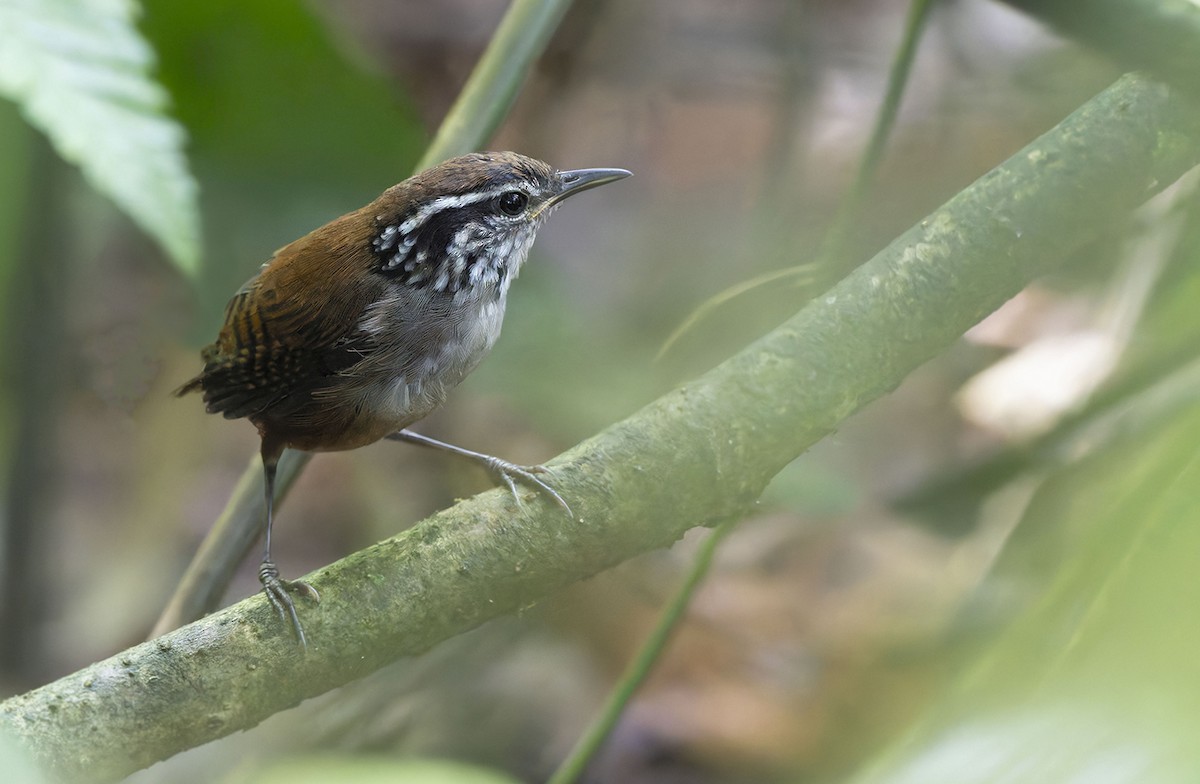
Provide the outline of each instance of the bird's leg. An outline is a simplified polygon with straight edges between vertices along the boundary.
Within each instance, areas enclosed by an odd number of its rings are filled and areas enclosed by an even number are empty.
[[[320,596],[311,585],[302,581],[291,581],[281,578],[277,567],[271,557],[271,538],[273,518],[275,476],[279,458],[282,452],[282,446],[272,444],[264,438],[261,452],[264,472],[266,518],[264,555],[258,573],[260,582],[269,601],[285,623],[289,622],[301,647],[306,648],[306,638],[291,596],[292,593],[301,593],[319,603]]]
[[[497,457],[459,447],[403,428],[387,436],[388,440],[401,441],[442,450],[469,459],[484,468],[498,483],[502,482],[510,491],[515,501],[521,503],[515,483],[520,481],[547,496],[573,517],[570,507],[557,491],[536,475],[550,472],[547,468],[541,465],[521,466]]]

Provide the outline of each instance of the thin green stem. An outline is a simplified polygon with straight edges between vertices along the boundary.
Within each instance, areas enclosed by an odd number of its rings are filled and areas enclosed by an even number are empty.
[[[887,88],[874,123],[871,134],[850,188],[841,203],[823,242],[817,261],[818,266],[838,262],[853,228],[859,221],[862,206],[879,166],[887,142],[894,128],[897,114],[911,71],[921,34],[924,29],[932,4],[931,0],[913,0],[906,22],[904,34],[889,71]]]
[[[672,333],[657,353],[659,360],[688,331],[709,314],[727,302],[782,277],[793,275],[801,282],[809,282],[833,265],[840,267],[839,258],[844,252],[847,239],[859,220],[862,206],[881,160],[884,149],[894,127],[896,117],[911,70],[919,41],[932,4],[931,0],[913,0],[906,22],[904,34],[889,71],[887,88],[868,141],[850,188],[840,204],[813,262],[799,265],[791,269],[764,274],[720,292],[697,306]]]
[[[477,149],[490,138],[511,109],[519,90],[529,71],[545,48],[573,0],[515,0],[501,21],[489,44],[417,166],[417,172],[450,158]]]
[[[740,518],[730,518],[717,527],[703,543],[683,583],[664,611],[656,626],[611,692],[602,709],[549,780],[547,784],[568,784],[577,780],[614,729],[625,708],[657,662],[682,618],[691,600],[710,567],[718,546],[736,526]]]
[[[676,343],[698,323],[727,302],[755,289],[780,280],[790,278],[811,279],[814,269],[811,264],[800,264],[777,270],[772,270],[743,281],[727,288],[707,299],[694,309],[672,332],[662,344],[655,356],[655,361],[660,361],[666,356]]]

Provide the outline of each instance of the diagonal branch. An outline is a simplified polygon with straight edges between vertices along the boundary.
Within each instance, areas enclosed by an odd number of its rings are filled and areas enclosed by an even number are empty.
[[[402,534],[339,561],[308,578],[324,597],[321,606],[304,608],[311,649],[303,656],[260,596],[0,705],[0,727],[20,737],[46,766],[65,779],[112,780],[192,746],[254,725],[272,714],[500,615],[521,609],[564,586],[647,550],[668,545],[690,527],[740,515],[779,469],[865,404],[883,394],[1035,277],[1056,265],[1200,160],[1200,111],[1158,84],[1137,75],[1124,77],[1052,130],[956,196],[786,323],[704,376],[666,395],[555,460],[555,483],[580,516],[576,521],[531,496],[519,511],[505,492],[489,491],[427,519]]]

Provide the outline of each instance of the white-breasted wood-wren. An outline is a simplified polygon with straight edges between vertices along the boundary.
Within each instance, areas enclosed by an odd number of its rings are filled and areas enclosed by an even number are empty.
[[[537,476],[541,467],[524,467],[412,433],[405,429],[443,404],[448,392],[477,366],[499,336],[509,287],[517,275],[545,218],[567,196],[631,175],[624,169],[556,170],[547,164],[509,151],[457,156],[393,186],[368,205],[336,219],[284,247],[230,300],[218,339],[202,351],[203,371],[176,392],[180,395],[201,390],[208,412],[249,419],[259,430],[266,492],[265,548],[258,576],[273,606],[304,645],[304,635],[290,593],[317,595],[305,582],[282,580],[270,554],[276,465],[283,450],[334,451],[358,448],[386,437],[441,448],[479,461],[516,495],[514,480],[529,484],[567,509],[561,496]]]

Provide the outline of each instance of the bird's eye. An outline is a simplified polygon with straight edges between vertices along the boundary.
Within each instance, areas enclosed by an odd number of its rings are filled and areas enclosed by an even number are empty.
[[[520,191],[510,191],[501,195],[498,202],[499,208],[504,214],[514,217],[520,214],[525,208],[528,202],[528,196]]]

